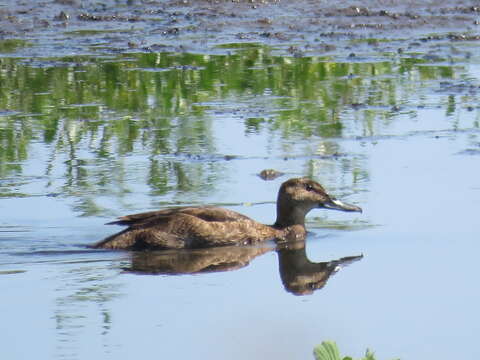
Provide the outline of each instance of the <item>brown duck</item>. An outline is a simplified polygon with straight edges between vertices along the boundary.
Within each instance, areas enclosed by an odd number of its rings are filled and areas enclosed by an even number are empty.
[[[96,248],[140,250],[153,249],[198,248],[232,245],[249,244],[274,239],[284,240],[295,239],[304,239],[306,235],[305,224],[305,216],[311,209],[318,208],[361,212],[362,208],[344,203],[328,195],[320,184],[307,178],[293,178],[283,183],[279,190],[277,201],[277,219],[273,225],[264,225],[234,211],[215,207],[179,207],[124,216],[109,224],[128,225],[126,229],[103,240],[92,246]]]

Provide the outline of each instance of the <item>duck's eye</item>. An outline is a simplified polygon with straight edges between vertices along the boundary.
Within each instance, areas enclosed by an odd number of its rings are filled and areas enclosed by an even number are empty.
[[[312,185],[310,184],[306,184],[305,187],[306,190],[309,191],[313,191],[314,189]]]

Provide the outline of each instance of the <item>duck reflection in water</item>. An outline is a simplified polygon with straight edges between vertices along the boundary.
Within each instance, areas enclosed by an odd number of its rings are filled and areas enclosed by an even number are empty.
[[[272,243],[266,243],[259,246],[233,246],[199,249],[187,249],[156,251],[132,252],[131,264],[123,270],[140,274],[163,274],[170,275],[195,274],[235,270],[246,266],[256,257],[276,249],[278,255],[280,275],[285,289],[296,295],[306,295],[311,294],[315,291],[324,287],[330,277],[338,271],[341,267],[362,259],[363,255],[346,257],[326,262],[313,263],[307,258],[304,240],[297,241],[280,242],[276,245]]]
[[[351,263],[362,259],[363,255],[350,256],[325,262],[320,262],[316,263],[309,260],[306,254],[305,241],[293,241],[279,244],[277,248],[280,275],[284,286],[287,291],[297,295],[308,295],[324,287],[330,277],[343,267]]]

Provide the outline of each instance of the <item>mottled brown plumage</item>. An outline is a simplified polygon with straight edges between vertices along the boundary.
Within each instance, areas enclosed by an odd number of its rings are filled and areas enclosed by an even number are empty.
[[[93,246],[97,248],[142,250],[147,249],[198,248],[255,243],[272,239],[305,239],[306,232],[304,223],[306,214],[313,208],[323,208],[347,211],[362,211],[359,207],[343,203],[328,195],[320,184],[307,178],[295,178],[284,182],[280,188],[277,201],[277,221],[271,226],[262,224],[234,211],[215,207],[181,207],[124,216],[108,224],[128,225],[126,229],[105,239]]]

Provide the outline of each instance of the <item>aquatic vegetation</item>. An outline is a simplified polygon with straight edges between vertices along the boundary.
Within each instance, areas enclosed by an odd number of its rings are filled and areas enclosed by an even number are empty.
[[[31,45],[32,44],[25,40],[21,39],[6,39],[4,40],[0,40],[0,53],[10,53],[15,51],[19,49],[19,48],[31,46]]]
[[[315,360],[353,360],[353,358],[349,356],[341,357],[339,351],[338,347],[335,342],[331,341],[324,341],[319,345],[314,348],[314,352]],[[376,360],[374,353],[368,347],[365,353],[365,356],[357,360]]]

